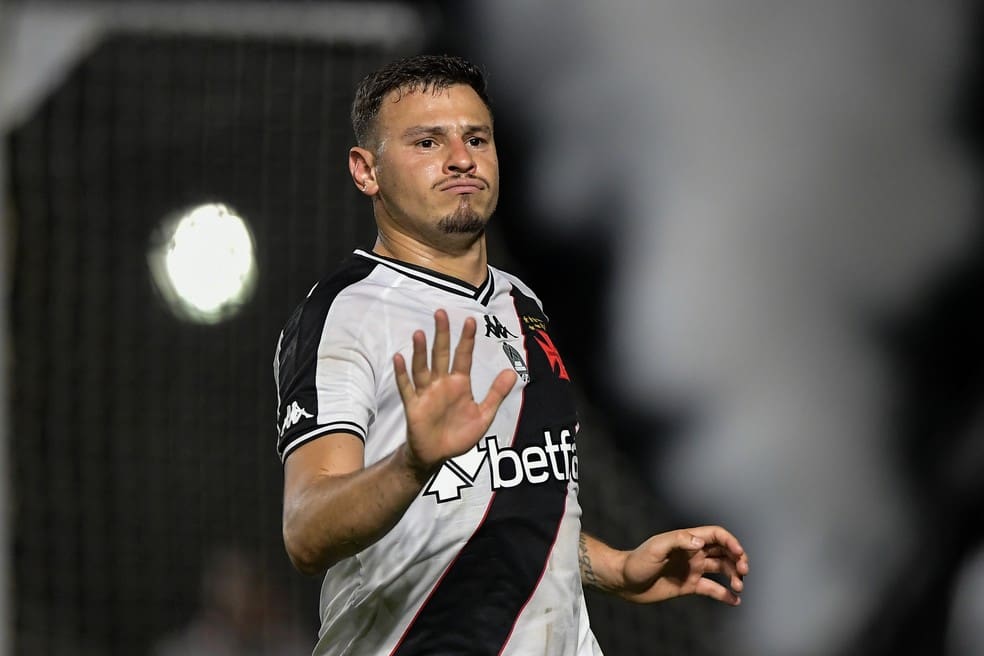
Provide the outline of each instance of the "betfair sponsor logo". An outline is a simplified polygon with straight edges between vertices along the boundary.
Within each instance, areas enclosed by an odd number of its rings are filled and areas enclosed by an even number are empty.
[[[425,486],[424,495],[434,496],[439,503],[461,498],[461,490],[474,486],[484,468],[488,467],[490,483],[493,490],[512,488],[524,483],[538,485],[552,480],[577,482],[578,478],[578,463],[573,430],[565,428],[558,431],[544,430],[543,435],[544,445],[533,444],[522,449],[499,445],[497,436],[490,436],[467,453],[446,462]]]
[[[487,452],[491,473],[493,489],[510,488],[518,486],[525,481],[534,484],[544,483],[552,478],[558,480],[577,480],[578,476],[577,472],[578,466],[575,446],[568,429],[563,429],[556,439],[550,431],[544,431],[545,446],[532,445],[520,450],[507,447],[500,447],[495,436],[491,436],[478,448]]]

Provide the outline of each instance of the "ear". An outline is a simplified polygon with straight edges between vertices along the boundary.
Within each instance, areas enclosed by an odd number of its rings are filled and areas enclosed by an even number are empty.
[[[349,167],[351,176],[357,188],[363,193],[368,196],[373,196],[378,190],[378,186],[375,179],[375,173],[374,156],[372,152],[363,148],[357,146],[351,148],[349,154]]]

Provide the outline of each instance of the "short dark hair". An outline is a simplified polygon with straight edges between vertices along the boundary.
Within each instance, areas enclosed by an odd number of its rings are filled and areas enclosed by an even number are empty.
[[[363,78],[356,90],[351,110],[351,120],[357,143],[362,147],[368,147],[375,123],[384,98],[393,91],[415,92],[428,90],[436,92],[458,84],[468,85],[477,93],[491,113],[491,103],[488,96],[485,74],[478,66],[460,57],[449,55],[430,55],[426,54],[406,57],[393,61]]]

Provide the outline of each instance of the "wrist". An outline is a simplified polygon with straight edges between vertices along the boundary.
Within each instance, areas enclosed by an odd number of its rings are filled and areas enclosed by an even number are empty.
[[[591,586],[610,593],[620,594],[625,588],[626,577],[625,573],[626,563],[630,552],[618,550],[593,537],[582,532],[580,540],[580,559],[582,582]]]
[[[428,465],[420,460],[413,451],[409,444],[405,442],[397,449],[398,464],[406,473],[411,478],[421,487],[428,481],[440,465]]]
[[[629,551],[612,549],[610,556],[610,564],[609,573],[611,589],[619,594],[625,593],[627,586],[627,579],[626,572],[627,562],[631,552]]]

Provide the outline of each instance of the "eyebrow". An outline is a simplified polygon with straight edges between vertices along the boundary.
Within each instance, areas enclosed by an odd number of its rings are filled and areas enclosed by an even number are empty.
[[[411,127],[404,131],[403,138],[414,138],[426,136],[443,136],[447,134],[447,130],[441,126],[431,126],[422,125]],[[479,132],[491,133],[491,127],[488,125],[468,125],[465,129],[465,134],[473,134]]]

